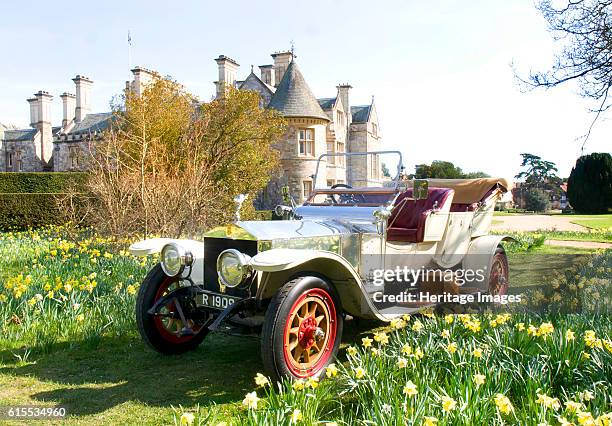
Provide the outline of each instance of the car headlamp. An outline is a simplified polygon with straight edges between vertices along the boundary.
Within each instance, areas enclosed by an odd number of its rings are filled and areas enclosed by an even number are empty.
[[[249,266],[250,257],[234,249],[227,249],[220,254],[217,260],[217,271],[219,279],[225,286],[232,288],[237,286],[244,282],[250,274],[251,270]]]
[[[161,267],[165,274],[171,277],[177,276],[183,272],[186,266],[190,266],[193,262],[193,255],[188,251],[176,243],[169,243],[162,248],[161,255]]]

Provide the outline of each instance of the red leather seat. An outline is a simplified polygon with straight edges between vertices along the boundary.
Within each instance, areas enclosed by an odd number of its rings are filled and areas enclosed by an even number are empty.
[[[428,190],[428,198],[420,200],[405,200],[412,197],[412,188],[408,189],[397,198],[392,214],[388,219],[387,238],[388,241],[406,242],[422,242],[424,238],[425,224],[427,217],[436,208],[441,208],[444,204],[450,195],[454,193],[453,189],[429,187]]]

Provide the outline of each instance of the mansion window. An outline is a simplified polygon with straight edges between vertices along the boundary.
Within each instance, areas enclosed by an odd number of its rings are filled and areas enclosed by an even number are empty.
[[[378,179],[380,176],[379,170],[380,168],[379,160],[379,156],[377,155],[372,155],[370,158],[371,178],[374,179]]]
[[[303,183],[303,199],[306,200],[309,196],[313,189],[313,185],[312,181],[308,180],[304,180]]]
[[[70,168],[77,168],[79,165],[79,152],[80,150],[78,146],[71,146],[70,145],[69,150]]]
[[[339,153],[344,153],[345,151],[345,144],[342,142],[338,142],[336,151]],[[345,165],[345,156],[337,156],[337,164],[340,166],[344,167]]]
[[[327,144],[327,153],[331,155],[327,158],[328,163],[334,165],[337,163],[337,156],[333,155],[335,152],[335,142],[333,141],[328,141]]]
[[[14,161],[14,154],[11,152],[10,152],[6,154],[6,170],[8,171],[12,170]]]
[[[298,135],[299,155],[306,156],[315,156],[315,146],[314,129],[307,128],[298,130]]]
[[[21,153],[20,151],[16,151],[14,154],[14,165],[13,170],[19,172],[21,172],[23,169],[23,163]]]
[[[344,125],[344,115],[342,111],[336,111],[336,122],[337,122],[339,127],[343,127]]]
[[[378,136],[378,127],[376,123],[372,123],[372,135],[376,137]]]

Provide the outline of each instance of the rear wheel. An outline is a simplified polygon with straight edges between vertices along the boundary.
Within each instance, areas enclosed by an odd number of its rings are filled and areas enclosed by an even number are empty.
[[[178,288],[179,284],[177,279],[166,275],[162,270],[160,265],[156,265],[145,278],[139,290],[136,302],[136,318],[139,331],[144,341],[153,349],[164,354],[177,354],[195,349],[201,343],[208,333],[208,329],[203,324],[197,324],[188,319],[187,324],[193,331],[194,335],[182,335],[181,332],[185,326],[177,315],[175,303],[171,302],[159,309],[160,315],[152,315],[147,312],[161,297]]]
[[[304,378],[319,375],[332,360],[337,352],[341,339],[343,322],[340,302],[334,288],[323,279],[313,276],[304,276],[287,282],[274,297],[267,310],[262,331],[261,349],[264,366],[270,375],[278,380],[284,377],[295,378]]]
[[[509,270],[507,257],[504,249],[500,246],[498,246],[493,257],[489,280],[489,294],[502,296],[507,293],[509,285]]]

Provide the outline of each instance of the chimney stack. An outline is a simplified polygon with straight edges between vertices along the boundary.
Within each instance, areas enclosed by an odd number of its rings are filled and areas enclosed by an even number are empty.
[[[62,128],[66,128],[69,124],[75,120],[76,95],[65,92],[60,95],[61,100],[62,98],[63,109],[63,113]]]
[[[75,121],[76,123],[80,123],[85,117],[85,116],[91,112],[90,105],[90,89],[93,81],[84,76],[78,75],[73,79],[76,87],[76,98]]]
[[[153,82],[156,76],[155,72],[142,67],[137,66],[131,70],[134,77],[132,82],[130,88],[134,94],[139,97],[143,93],[147,86]]]
[[[274,86],[277,87],[281,80],[289,64],[293,58],[293,53],[290,51],[285,51],[283,52],[276,52],[271,55],[274,60],[274,66],[273,64],[274,71],[275,77],[274,75],[275,82]]]
[[[260,67],[259,65],[261,79],[262,81],[270,86],[271,86],[275,87],[276,85],[275,73],[273,67],[273,65],[261,65]]]
[[[32,98],[26,99],[29,104],[30,108],[30,126],[33,128],[37,128],[37,126],[39,119],[39,111],[38,100],[35,96]]]
[[[226,87],[230,86],[234,86],[236,79],[236,74],[239,67],[238,63],[232,59],[224,55],[220,55],[219,57],[214,60],[218,63],[218,68],[219,74],[218,81],[215,82],[216,86],[216,97],[219,98],[225,93]]]
[[[53,140],[51,118],[51,104],[53,97],[47,92],[42,90],[34,94],[35,98],[28,99],[29,104],[30,103],[32,127],[36,128],[40,133],[41,147],[40,153],[42,161],[47,162],[50,160],[52,152],[52,142]],[[35,110],[33,115],[33,109]]]
[[[346,111],[348,123],[350,124],[351,115],[349,99],[349,92],[352,88],[351,84],[345,83],[337,86],[338,94]]]

